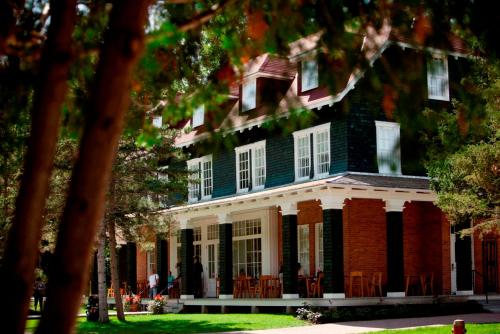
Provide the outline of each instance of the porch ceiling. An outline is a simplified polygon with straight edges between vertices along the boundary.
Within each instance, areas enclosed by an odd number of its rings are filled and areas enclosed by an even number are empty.
[[[392,200],[405,201],[426,201],[435,202],[436,194],[429,189],[429,179],[425,177],[399,176],[387,176],[375,174],[349,172],[327,178],[277,187],[256,192],[237,194],[226,197],[179,206],[160,211],[160,213],[173,215],[176,220],[183,221],[210,216],[214,216],[271,207],[280,206],[286,203],[294,203],[312,200],[319,200],[327,198],[336,198],[342,200],[356,198],[363,198],[378,199],[386,201]]]

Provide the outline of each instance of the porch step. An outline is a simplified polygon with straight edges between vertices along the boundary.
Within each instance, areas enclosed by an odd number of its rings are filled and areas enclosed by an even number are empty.
[[[482,301],[478,301],[479,303],[485,311],[492,313],[500,313],[500,300],[489,300],[489,302],[487,304],[485,300],[480,300]]]
[[[177,300],[168,300],[167,304],[164,307],[164,312],[167,313],[179,313],[183,308],[183,303],[182,303]]]

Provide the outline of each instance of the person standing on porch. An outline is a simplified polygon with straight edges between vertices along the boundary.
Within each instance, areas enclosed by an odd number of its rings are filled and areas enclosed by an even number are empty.
[[[199,261],[199,257],[195,255],[194,259],[193,268],[193,276],[194,290],[194,294],[195,298],[201,298],[203,290],[202,285],[202,278],[203,268],[200,262]]]
[[[148,276],[149,294],[149,298],[152,299],[157,295],[157,290],[159,282],[159,278],[158,274],[154,273],[150,273],[149,278]]]

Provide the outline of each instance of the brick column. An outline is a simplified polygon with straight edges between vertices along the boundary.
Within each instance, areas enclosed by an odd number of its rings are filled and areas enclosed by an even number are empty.
[[[219,257],[218,261],[219,281],[219,299],[233,299],[233,262],[232,257],[233,253],[232,248],[232,220],[228,214],[218,214],[219,228]]]
[[[345,298],[344,283],[344,273],[343,230],[343,214],[344,198],[330,196],[325,198],[321,198],[321,205],[323,209],[323,246],[324,268],[324,289],[323,298],[331,299],[332,298]]]
[[[194,299],[194,292],[193,269],[193,258],[194,254],[193,241],[193,229],[188,227],[187,221],[183,221],[181,224],[181,258],[181,299]]]
[[[386,200],[386,208],[387,242],[387,297],[405,297],[404,274],[404,259],[403,236],[403,218],[404,200]]]
[[[168,294],[167,287],[167,280],[169,271],[168,264],[168,248],[166,240],[162,239],[161,235],[158,234],[156,237],[156,247],[157,267],[157,271],[160,280],[158,293]]]
[[[282,221],[282,244],[283,266],[283,299],[290,299],[299,298],[298,291],[298,271],[297,264],[298,260],[297,255],[297,214],[298,212],[296,203],[285,203],[281,205]]]
[[[127,284],[131,292],[135,294],[137,293],[137,255],[136,244],[132,242],[128,242],[127,245]]]

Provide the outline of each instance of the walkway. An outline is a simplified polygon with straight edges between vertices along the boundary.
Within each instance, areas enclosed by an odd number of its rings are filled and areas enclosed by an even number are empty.
[[[476,314],[468,314],[419,318],[389,319],[366,321],[358,321],[329,324],[314,325],[310,326],[263,330],[250,331],[230,332],[232,333],[271,334],[300,334],[304,333],[311,334],[349,334],[374,332],[389,329],[401,329],[418,327],[422,326],[441,325],[451,325],[455,319],[463,319],[466,323],[485,323],[500,322],[500,314],[496,313],[478,313]]]

